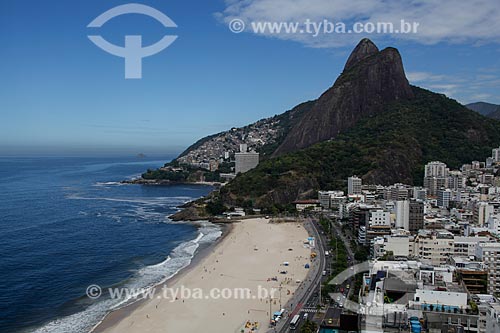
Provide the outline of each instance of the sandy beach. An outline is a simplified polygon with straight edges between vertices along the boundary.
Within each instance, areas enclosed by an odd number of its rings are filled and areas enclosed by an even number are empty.
[[[287,303],[308,273],[305,265],[310,263],[310,249],[302,243],[309,237],[301,223],[271,223],[265,219],[249,219],[234,224],[230,233],[214,247],[204,257],[178,277],[167,283],[168,291],[156,289],[155,296],[128,309],[123,309],[105,319],[101,325],[97,327],[96,332],[116,333],[131,332],[143,333],[178,332],[250,332],[252,328],[259,327],[252,332],[266,332],[268,328],[270,313],[277,311]]]

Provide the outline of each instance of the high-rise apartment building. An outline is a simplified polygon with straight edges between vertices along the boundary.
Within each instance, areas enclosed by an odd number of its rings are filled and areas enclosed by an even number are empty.
[[[358,194],[362,194],[361,193],[362,180],[356,176],[351,176],[353,177],[348,177],[348,195]]]
[[[402,229],[409,230],[409,224],[410,206],[410,202],[407,200],[401,200],[403,201],[398,201],[397,200],[395,209],[396,217],[396,228],[400,228]]]
[[[240,144],[240,152],[235,153],[235,173],[237,174],[246,172],[256,167],[259,163],[259,153],[251,151],[247,152],[247,144]]]
[[[409,203],[409,231],[412,233],[417,233],[419,230],[424,228],[424,204],[422,201],[412,200]]]
[[[487,269],[488,273],[488,292],[491,294],[495,294],[500,292],[500,243],[479,243],[477,247],[477,258],[483,262]]]
[[[448,186],[449,169],[446,164],[438,161],[429,162],[425,167],[424,183],[424,187],[428,189],[430,196],[436,196],[439,190],[443,188],[447,188]]]
[[[437,206],[443,208],[449,208],[450,206],[450,202],[452,198],[452,191],[449,189],[439,189],[437,195],[438,193],[437,202]]]

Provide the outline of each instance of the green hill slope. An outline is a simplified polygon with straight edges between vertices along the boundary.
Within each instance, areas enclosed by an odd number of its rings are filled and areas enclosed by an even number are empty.
[[[283,155],[263,162],[257,168],[237,177],[220,192],[224,202],[230,205],[251,201],[254,206],[266,208],[283,206],[299,198],[315,196],[314,190],[345,188],[347,177],[355,174],[363,177],[365,182],[377,184],[391,184],[397,182],[412,184],[421,184],[423,176],[423,168],[426,163],[433,160],[440,160],[455,168],[464,163],[474,160],[483,160],[491,154],[491,148],[500,146],[500,122],[486,118],[448,98],[413,86],[414,99],[392,103],[386,106],[383,112],[363,119],[352,128],[331,141],[324,142],[296,152]]]

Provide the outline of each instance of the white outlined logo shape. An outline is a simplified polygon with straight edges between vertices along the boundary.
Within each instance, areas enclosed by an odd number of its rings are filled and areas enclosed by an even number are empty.
[[[151,56],[160,52],[169,46],[176,40],[178,36],[170,35],[166,35],[158,42],[150,46],[142,47],[142,36],[138,35],[129,35],[125,36],[125,46],[121,47],[110,43],[101,36],[97,35],[89,35],[88,37],[94,44],[108,53],[125,59],[125,79],[142,79],[142,59]],[[141,14],[152,17],[158,21],[166,28],[174,28],[178,26],[167,16],[156,9],[146,5],[131,3],[115,7],[103,13],[93,20],[87,27],[92,28],[102,27],[107,22],[113,18],[126,14]]]

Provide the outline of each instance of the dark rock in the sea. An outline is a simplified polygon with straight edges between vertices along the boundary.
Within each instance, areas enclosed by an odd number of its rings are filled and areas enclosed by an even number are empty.
[[[208,217],[205,212],[203,208],[198,206],[191,203],[184,206],[186,207],[184,208],[180,211],[168,217],[172,220],[175,221],[193,221],[206,220]]]
[[[394,101],[414,98],[414,94],[406,78],[401,57],[397,49],[393,48],[387,48],[381,51],[368,39],[363,39],[354,50],[346,64],[345,69],[333,86],[329,89],[317,100],[315,104],[290,131],[283,143],[279,146],[274,155],[278,155],[299,150],[320,142],[334,138],[346,130],[352,127],[361,119],[382,112],[387,104]]]
[[[127,184],[147,185],[170,185],[175,184],[175,183],[168,180],[148,179],[140,178],[136,179],[130,180],[125,180],[120,183]]]

